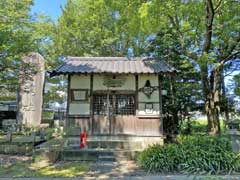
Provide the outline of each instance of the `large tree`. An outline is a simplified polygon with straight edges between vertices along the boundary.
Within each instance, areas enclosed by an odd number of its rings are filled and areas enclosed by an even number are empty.
[[[175,52],[180,50],[180,44],[177,39],[177,37],[175,41],[168,41],[169,36],[171,30],[165,32],[160,30],[153,38],[148,41],[149,42],[147,48],[143,51],[149,56],[153,56],[159,59],[163,59],[176,68],[181,72],[176,76],[165,77],[163,86],[166,91],[167,89],[167,95],[163,96],[163,111],[164,115],[163,119],[164,131],[165,133],[170,135],[179,133],[181,128],[182,123],[189,120],[190,114],[189,112],[192,111],[202,110],[202,104],[203,100],[201,91],[200,80],[201,80],[199,72],[195,67],[194,63],[189,61],[186,57],[180,55]]]
[[[30,52],[35,51],[39,52],[44,55],[51,54],[47,53],[49,45],[51,32],[53,25],[50,19],[42,15],[38,15],[34,16],[30,15],[30,9],[33,4],[33,0],[23,0],[19,1],[13,0],[0,0],[0,82],[1,84],[5,83],[10,84],[16,84],[19,70],[19,67],[21,63],[21,58]]]
[[[143,46],[145,40],[148,35],[144,36],[140,31],[140,18],[138,14],[138,9],[140,9],[143,2],[138,0],[130,1],[89,0],[68,0],[63,10],[58,22],[58,26],[54,40],[59,55],[65,56],[69,55],[76,56],[113,56],[140,55],[142,52],[140,47]]]
[[[239,29],[240,25],[240,6],[238,1],[220,0],[206,0],[202,1],[191,0],[183,1],[179,0],[169,1],[154,0],[152,1],[146,2],[141,11],[143,21],[149,23],[145,24],[150,28],[143,27],[156,34],[159,30],[167,32],[170,28],[172,33],[168,33],[168,41],[176,41],[176,36],[178,41],[181,45],[181,49],[176,52],[186,57],[191,61],[194,62],[200,71],[202,82],[202,89],[205,101],[205,110],[208,120],[208,126],[209,134],[216,134],[220,132],[219,118],[220,108],[220,96],[222,75],[224,66],[227,62],[235,60],[239,58],[240,33]]]
[[[33,2],[29,0],[25,0],[17,2],[14,0],[4,1],[6,0],[1,0],[0,3],[0,81],[6,80],[12,77],[16,70],[16,66],[20,63],[15,60],[20,58],[23,54],[31,50],[33,48],[29,44],[30,38],[29,33],[30,21],[28,13]]]

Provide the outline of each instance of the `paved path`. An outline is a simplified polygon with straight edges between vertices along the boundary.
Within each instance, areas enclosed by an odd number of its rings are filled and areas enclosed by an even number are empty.
[[[139,176],[133,177],[129,176],[121,177],[114,177],[116,178],[110,177],[112,178],[106,177],[90,177],[72,178],[0,178],[0,180],[98,180],[98,179],[102,180],[107,179],[116,180],[120,179],[125,180],[240,180],[240,176],[189,176],[177,175],[159,176],[149,175],[151,176]]]
[[[238,176],[194,176],[172,175],[162,175],[150,174],[144,170],[140,169],[134,161],[122,161],[118,162],[97,162],[91,163],[87,162],[85,163],[89,163],[90,167],[89,171],[84,174],[83,177],[75,178],[1,178],[0,176],[0,180],[55,180],[93,180],[104,179],[117,180],[121,179],[126,180],[240,180],[240,175]],[[22,162],[29,161],[28,157],[22,156],[23,157],[13,156],[0,155],[0,162],[1,158],[6,160],[7,161],[2,161],[4,164],[8,162],[9,163]]]

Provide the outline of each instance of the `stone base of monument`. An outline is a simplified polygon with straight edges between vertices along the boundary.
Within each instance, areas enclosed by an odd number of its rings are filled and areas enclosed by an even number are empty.
[[[231,138],[232,148],[234,152],[240,152],[240,131],[235,129],[232,129],[227,132],[230,136]]]

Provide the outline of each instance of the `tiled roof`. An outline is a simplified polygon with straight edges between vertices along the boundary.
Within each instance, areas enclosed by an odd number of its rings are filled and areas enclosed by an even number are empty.
[[[89,74],[93,73],[120,74],[150,74],[171,73],[175,73],[178,71],[177,70],[166,63],[165,61],[161,60],[156,60],[152,58],[145,59],[141,58],[136,58],[130,59],[123,57],[68,57],[66,62],[58,67],[54,70],[51,72],[51,76],[63,74]]]

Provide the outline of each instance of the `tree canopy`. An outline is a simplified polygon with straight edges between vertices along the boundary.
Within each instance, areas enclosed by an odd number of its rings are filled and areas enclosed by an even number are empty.
[[[19,66],[21,63],[20,59],[28,53],[34,51],[40,52],[44,51],[44,45],[46,45],[46,41],[49,36],[50,31],[52,24],[50,23],[50,19],[42,15],[34,16],[36,17],[30,15],[30,9],[33,4],[33,0],[24,0],[20,1],[10,0],[6,1],[4,0],[0,0],[0,83],[6,83],[6,81],[13,83],[11,80],[16,81]]]

